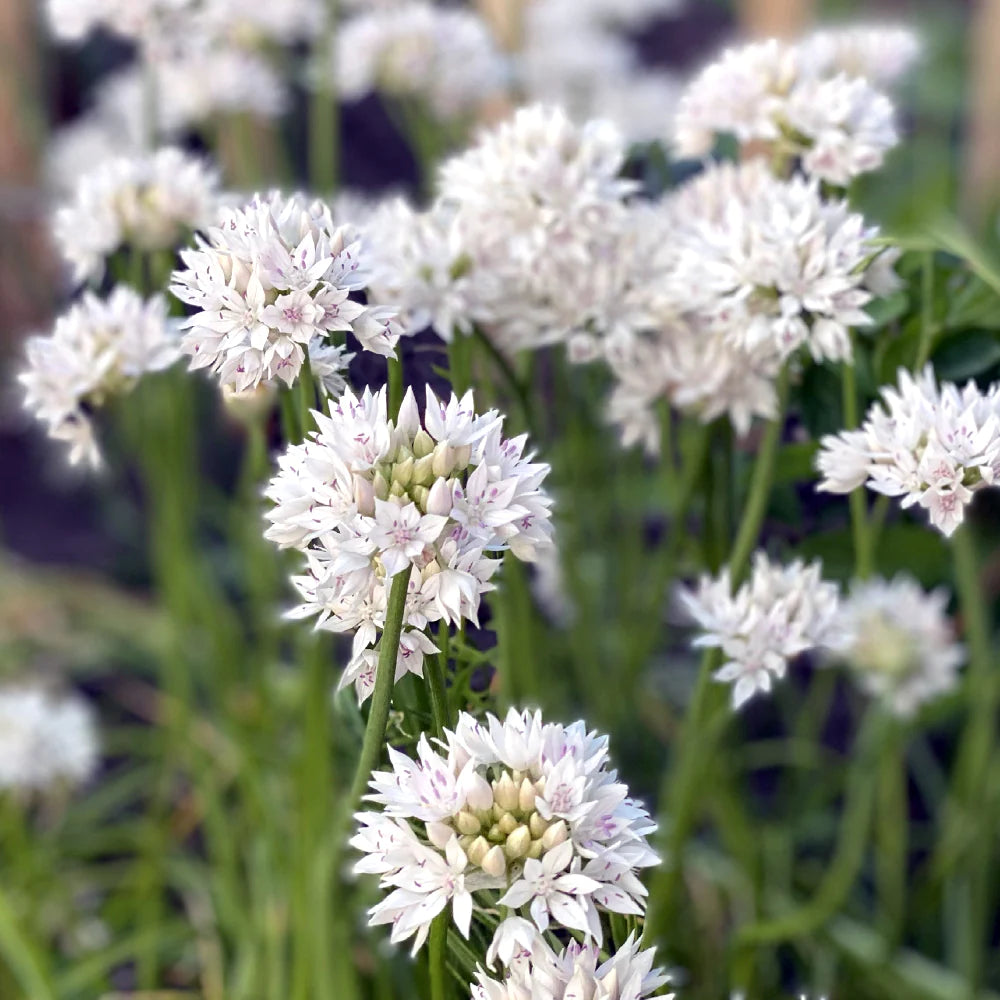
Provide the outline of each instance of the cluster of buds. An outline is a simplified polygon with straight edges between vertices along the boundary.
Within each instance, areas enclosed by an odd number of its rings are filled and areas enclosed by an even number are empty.
[[[555,818],[548,809],[548,819],[537,806],[544,803],[545,777],[535,779],[521,771],[509,771],[505,769],[490,783],[492,802],[476,809],[471,803],[456,815],[450,824],[458,834],[458,840],[469,861],[495,878],[508,874],[508,868],[525,858],[540,859],[545,852],[565,842],[570,834],[565,820]]]

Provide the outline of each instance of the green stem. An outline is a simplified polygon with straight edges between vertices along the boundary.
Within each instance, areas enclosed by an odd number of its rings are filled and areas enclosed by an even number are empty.
[[[483,331],[480,327],[476,326],[474,330],[474,338],[484,349],[499,369],[505,381],[517,400],[524,422],[525,428],[531,435],[533,439],[538,440],[538,436],[529,389],[519,377],[510,360]]]
[[[909,817],[907,794],[907,775],[904,736],[898,725],[893,725],[879,764],[877,806],[876,810],[877,864],[876,873],[882,934],[887,953],[893,952],[902,942],[907,892],[907,862],[908,854],[907,837]]]
[[[877,780],[877,764],[883,746],[888,721],[876,704],[869,712],[858,739],[855,761],[848,779],[846,803],[835,853],[815,894],[808,903],[780,917],[747,925],[737,934],[736,951],[766,944],[773,944],[813,934],[831,918],[845,901],[861,866],[870,827]]]
[[[779,374],[776,388],[777,402],[775,419],[768,424],[758,451],[750,486],[741,521],[728,563],[731,584],[734,590],[743,582],[748,570],[751,556],[758,543],[758,539],[769,501],[777,453],[780,444],[789,387],[789,370],[787,366]]]
[[[858,578],[863,579],[870,577],[873,569],[873,556],[872,537],[869,528],[865,488],[856,488],[849,495],[849,503],[855,559],[855,570]],[[856,380],[856,370],[853,362],[847,361],[842,366],[842,398],[845,428],[854,430],[858,425],[858,398]]]
[[[41,956],[22,932],[17,915],[5,894],[2,886],[0,886],[0,953],[17,982],[24,988],[24,997],[29,997],[33,1000],[56,1000],[56,995],[50,981]]]
[[[398,344],[396,348],[397,358],[387,358],[388,413],[393,414],[398,414],[404,396],[404,376],[402,356],[402,345]]]
[[[447,1000],[448,996],[447,966],[446,961],[449,914],[445,911],[437,916],[432,923],[430,931],[428,959],[429,964],[431,1000]]]
[[[448,345],[448,358],[449,376],[453,389],[457,394],[461,394],[471,386],[470,357],[471,340],[470,336],[455,329],[452,335],[452,339]]]
[[[360,756],[348,800],[342,807],[345,814],[350,817],[365,792],[373,771],[377,766],[384,750],[400,639],[404,617],[409,573],[404,570],[393,577],[389,595],[384,627],[381,638],[375,685],[370,702],[370,709]]]
[[[443,737],[445,728],[450,724],[450,717],[445,676],[446,664],[446,654],[442,652],[425,657],[424,666],[424,671],[430,696],[432,718],[436,737]]]
[[[917,353],[914,364],[914,370],[918,372],[925,366],[930,356],[936,331],[933,319],[934,269],[934,251],[927,251],[923,256],[921,271],[921,315],[920,336]]]
[[[327,0],[323,26],[317,33],[312,52],[318,77],[309,105],[309,132],[308,155],[310,180],[313,190],[320,194],[332,193],[336,188],[338,181],[339,135],[339,111],[336,92],[334,59],[338,16],[338,0]]]

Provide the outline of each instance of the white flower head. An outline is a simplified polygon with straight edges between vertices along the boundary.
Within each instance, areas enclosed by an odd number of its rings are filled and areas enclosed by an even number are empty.
[[[729,572],[725,569],[717,578],[703,577],[696,589],[680,591],[681,603],[702,632],[694,645],[720,648],[725,661],[713,676],[718,681],[732,684],[733,709],[738,709],[757,692],[770,692],[774,681],[784,677],[789,661],[808,650],[824,645],[835,622],[839,601],[836,585],[822,581],[820,564],[797,561],[785,567],[770,562],[762,551],[755,554],[749,579],[733,593]]]
[[[958,682],[958,671],[965,659],[965,649],[955,641],[953,628],[946,612],[948,596],[944,590],[926,592],[911,578],[901,574],[890,581],[879,579],[853,582],[849,595],[842,602],[831,632],[830,647],[836,658],[846,662],[863,688],[895,714],[904,717],[911,716],[923,704],[953,689]]]
[[[376,89],[392,96],[422,99],[437,117],[447,120],[473,113],[486,99],[499,93],[507,77],[504,60],[483,20],[474,11],[436,6],[416,0],[397,9],[376,7],[345,21],[338,29],[333,60],[340,94],[347,99],[357,99]]]
[[[963,523],[965,510],[975,491],[994,484],[1000,472],[1000,386],[994,385],[984,394],[971,380],[962,390],[950,383],[937,384],[930,364],[916,379],[904,369],[899,370],[898,386],[883,387],[880,402],[873,403],[861,428],[823,437],[817,465],[824,478],[817,489],[845,494],[864,484],[873,491],[901,499],[902,507],[918,505],[927,510],[931,523],[948,537]]]
[[[472,989],[472,1000],[635,1000],[655,996],[670,1000],[675,994],[663,994],[661,990],[670,980],[662,969],[654,969],[655,949],[642,949],[634,934],[630,936],[603,964],[599,947],[592,942],[572,943],[557,954],[543,938],[537,938],[528,955],[512,962],[503,981],[497,981],[481,970]]]
[[[50,437],[69,443],[71,465],[84,460],[96,467],[100,464],[100,451],[94,436],[90,415],[111,397],[127,393],[144,373],[164,370],[180,357],[180,342],[176,325],[167,319],[166,303],[160,296],[145,301],[128,286],[117,285],[106,301],[88,292],[57,321],[50,335],[31,337],[26,343],[27,366],[18,377],[25,390],[25,407],[47,426]]]
[[[53,222],[53,234],[61,254],[72,265],[75,281],[98,280],[103,276],[107,258],[124,245],[142,251],[173,249],[186,240],[191,232],[211,224],[217,216],[219,207],[218,174],[201,159],[174,148],[163,148],[151,154],[111,159],[80,177],[69,202],[56,211]]]
[[[510,711],[503,721],[489,714],[482,723],[464,712],[436,749],[422,736],[416,761],[390,748],[391,770],[373,774],[369,800],[381,806],[381,811],[358,813],[361,829],[351,844],[364,853],[355,871],[378,873],[389,895],[371,910],[371,924],[391,924],[394,943],[415,936],[414,951],[424,942],[432,919],[450,903],[458,929],[467,937],[477,905],[470,894],[491,893],[493,904],[513,909],[517,922],[502,925],[490,954],[503,960],[532,946],[531,926],[540,934],[552,925],[573,930],[600,944],[603,939],[601,912],[641,915],[646,893],[636,872],[658,861],[646,839],[655,826],[608,765],[607,739],[585,729],[582,721],[569,726],[543,722],[540,713]]]
[[[318,628],[355,632],[354,656],[341,683],[354,681],[362,700],[371,692],[376,655],[374,646],[384,621],[388,586],[398,573],[407,573],[409,588],[404,632],[398,671],[420,673],[423,655],[435,648],[416,637],[429,622],[477,621],[480,596],[491,589],[499,554],[509,548],[518,558],[530,559],[551,545],[550,499],[541,488],[549,468],[525,454],[526,437],[504,438],[500,413],[475,414],[472,393],[442,401],[428,387],[422,420],[412,390],[407,391],[397,420],[387,419],[385,389],[356,396],[349,389],[323,413],[314,414],[319,429],[279,458],[279,470],[265,493],[274,504],[266,536],[283,547],[296,547],[306,555],[306,573],[293,581],[305,602],[293,613],[299,617],[318,616]]]
[[[817,179],[842,187],[859,174],[878,168],[898,140],[891,101],[864,76],[845,73],[835,57],[818,58],[812,50],[813,41],[800,46],[772,39],[729,49],[693,79],[679,101],[675,124],[675,146],[681,157],[707,157],[718,134],[731,134],[743,145],[754,143],[782,156],[798,159],[806,172]]]
[[[456,325],[479,324],[502,352],[511,353],[561,341],[586,325],[598,308],[604,309],[603,286],[593,278],[607,264],[613,266],[617,230],[623,218],[625,197],[635,186],[619,176],[626,153],[619,131],[608,122],[592,121],[576,127],[560,109],[531,106],[520,109],[513,118],[482,134],[472,149],[443,163],[439,178],[439,196],[454,232],[450,235],[457,253],[451,270],[462,282],[466,317]]]
[[[38,684],[7,684],[0,689],[0,790],[42,791],[59,784],[77,785],[86,781],[95,771],[98,761],[98,740],[93,714],[88,703],[76,695],[56,695]]]
[[[199,311],[185,321],[184,351],[192,356],[191,368],[208,367],[238,392],[277,378],[289,385],[296,379],[312,344],[322,345],[333,333],[352,332],[365,350],[391,357],[400,332],[391,308],[363,306],[349,297],[350,293],[363,288],[368,278],[358,234],[349,226],[335,224],[328,206],[319,201],[308,202],[301,194],[287,197],[275,192],[266,197],[257,196],[243,208],[223,211],[220,225],[209,228],[195,249],[181,252],[184,269],[174,272],[171,292]]]

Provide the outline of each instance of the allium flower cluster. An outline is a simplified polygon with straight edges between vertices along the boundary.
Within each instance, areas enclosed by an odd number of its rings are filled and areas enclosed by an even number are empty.
[[[136,250],[151,251],[174,248],[195,230],[213,224],[219,212],[218,174],[201,159],[174,148],[163,148],[150,155],[114,158],[80,177],[70,201],[55,213],[53,228],[55,240],[64,258],[72,265],[75,281],[98,280],[103,276],[106,259],[121,247],[128,246]]]
[[[371,799],[383,809],[358,814],[360,829],[351,844],[364,854],[354,871],[378,874],[389,895],[370,911],[371,925],[391,924],[393,943],[415,937],[414,951],[423,944],[433,918],[450,906],[456,926],[467,938],[477,903],[474,894],[485,893],[493,906],[507,907],[543,933],[551,924],[578,932],[600,945],[603,940],[601,913],[642,914],[646,892],[635,872],[658,861],[646,839],[656,826],[608,766],[607,738],[587,732],[582,721],[569,726],[543,722],[540,713],[510,711],[503,721],[489,714],[483,724],[464,712],[436,749],[422,737],[416,761],[390,748],[392,770],[373,774]],[[497,941],[497,953],[506,952],[508,943]],[[522,936],[514,926],[512,939]]]
[[[923,704],[953,689],[958,682],[958,671],[965,659],[965,649],[955,641],[953,628],[946,612],[948,595],[943,589],[927,593],[911,578],[901,575],[890,581],[879,579],[854,582],[848,596],[842,601],[832,633],[831,647],[835,656],[847,662],[860,684],[869,694],[883,702],[891,712],[904,717],[910,716]]]
[[[903,508],[918,505],[927,511],[932,524],[948,537],[962,524],[966,508],[976,490],[995,484],[1000,473],[1000,384],[983,393],[971,380],[962,390],[950,382],[938,386],[930,364],[916,379],[904,369],[899,370],[898,387],[883,387],[881,402],[873,403],[861,428],[823,437],[817,465],[824,478],[817,489],[844,494],[862,486],[891,497],[902,497]]]
[[[561,110],[532,105],[518,111],[514,118],[485,133],[469,151],[443,163],[439,180],[440,201],[451,212],[461,255],[449,266],[464,282],[467,320],[480,324],[500,349],[511,352],[561,341],[605,307],[602,289],[592,276],[613,259],[613,250],[624,212],[623,199],[635,186],[619,176],[625,158],[621,136],[610,123],[592,122],[577,128]]]
[[[76,785],[86,781],[95,771],[98,760],[98,738],[90,706],[77,695],[57,695],[36,684],[8,684],[0,689],[0,790],[41,791],[61,783]]]
[[[437,118],[451,119],[472,113],[487,99],[501,91],[507,75],[504,59],[496,46],[485,23],[473,11],[440,7],[424,2],[410,2],[395,8],[374,8],[345,21],[338,30],[333,64],[337,75],[338,91],[344,99],[359,99],[375,89],[392,96],[423,100]]]
[[[266,536],[283,547],[298,547],[307,557],[306,573],[293,581],[304,602],[293,614],[318,617],[318,626],[335,632],[355,632],[353,655],[340,684],[354,683],[361,701],[371,693],[377,661],[377,639],[384,624],[388,587],[395,574],[407,573],[409,587],[397,673],[422,671],[423,655],[435,648],[421,631],[431,622],[476,621],[481,595],[493,588],[489,581],[499,566],[497,555],[508,548],[517,558],[533,559],[535,551],[551,545],[550,500],[540,488],[550,468],[524,455],[527,437],[504,438],[500,413],[475,414],[471,392],[442,403],[428,387],[422,422],[412,390],[408,391],[395,421],[387,418],[385,389],[356,396],[349,390],[324,413],[315,413],[318,428],[305,443],[290,448],[279,460],[280,470],[265,493],[274,504]]]
[[[675,147],[682,157],[705,157],[712,151],[717,134],[733,134],[740,143],[760,145],[776,156],[796,159],[809,175],[834,185],[845,186],[857,175],[879,168],[886,154],[898,141],[892,104],[865,76],[844,73],[845,55],[836,51],[839,45],[847,48],[848,42],[828,42],[819,37],[797,46],[772,39],[727,50],[695,78],[681,97],[675,121]],[[824,58],[816,48],[829,50]]]
[[[713,676],[716,681],[733,684],[732,703],[736,710],[758,692],[770,692],[774,680],[783,678],[790,660],[810,649],[826,644],[837,616],[839,598],[836,586],[821,580],[821,564],[797,561],[785,567],[771,563],[763,552],[757,552],[749,579],[734,594],[728,568],[716,578],[703,577],[696,589],[680,591],[681,603],[703,632],[693,645],[720,648],[725,661]]]
[[[111,397],[127,393],[144,373],[165,369],[180,357],[178,330],[167,318],[166,305],[161,297],[145,300],[127,286],[117,286],[106,301],[88,292],[57,321],[51,335],[31,337],[26,344],[27,367],[18,377],[25,389],[25,407],[47,425],[49,436],[69,444],[72,465],[84,460],[96,467],[101,463],[90,415]]]
[[[535,939],[528,953],[515,960],[503,981],[497,981],[481,971],[472,990],[472,1000],[636,1000],[657,995],[669,1000],[675,995],[659,993],[660,989],[669,982],[669,977],[660,969],[653,969],[654,949],[642,950],[634,935],[630,935],[611,957],[602,963],[599,947],[593,943],[572,943],[557,954],[542,938]]]
[[[289,385],[296,379],[307,356],[323,347],[332,333],[351,331],[366,350],[392,357],[399,334],[393,309],[367,307],[349,299],[350,292],[362,289],[368,279],[359,239],[352,227],[335,224],[329,209],[322,201],[308,202],[302,195],[285,196],[275,192],[266,197],[256,196],[246,207],[222,211],[220,224],[198,238],[197,248],[180,254],[186,268],[174,272],[171,291],[181,300],[199,310],[185,321],[184,351],[192,356],[191,368],[208,367],[219,376],[221,383],[239,392],[277,378]]]

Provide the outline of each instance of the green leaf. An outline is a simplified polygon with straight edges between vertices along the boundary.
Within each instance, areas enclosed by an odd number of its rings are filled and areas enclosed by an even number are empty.
[[[817,440],[825,434],[836,432],[843,428],[842,395],[839,375],[832,367],[821,365],[809,365],[804,371],[799,390],[799,399],[803,421],[811,436]]]
[[[952,381],[961,381],[978,376],[1000,363],[1000,333],[983,330],[971,330],[948,337],[934,352],[931,358],[939,378]]]

